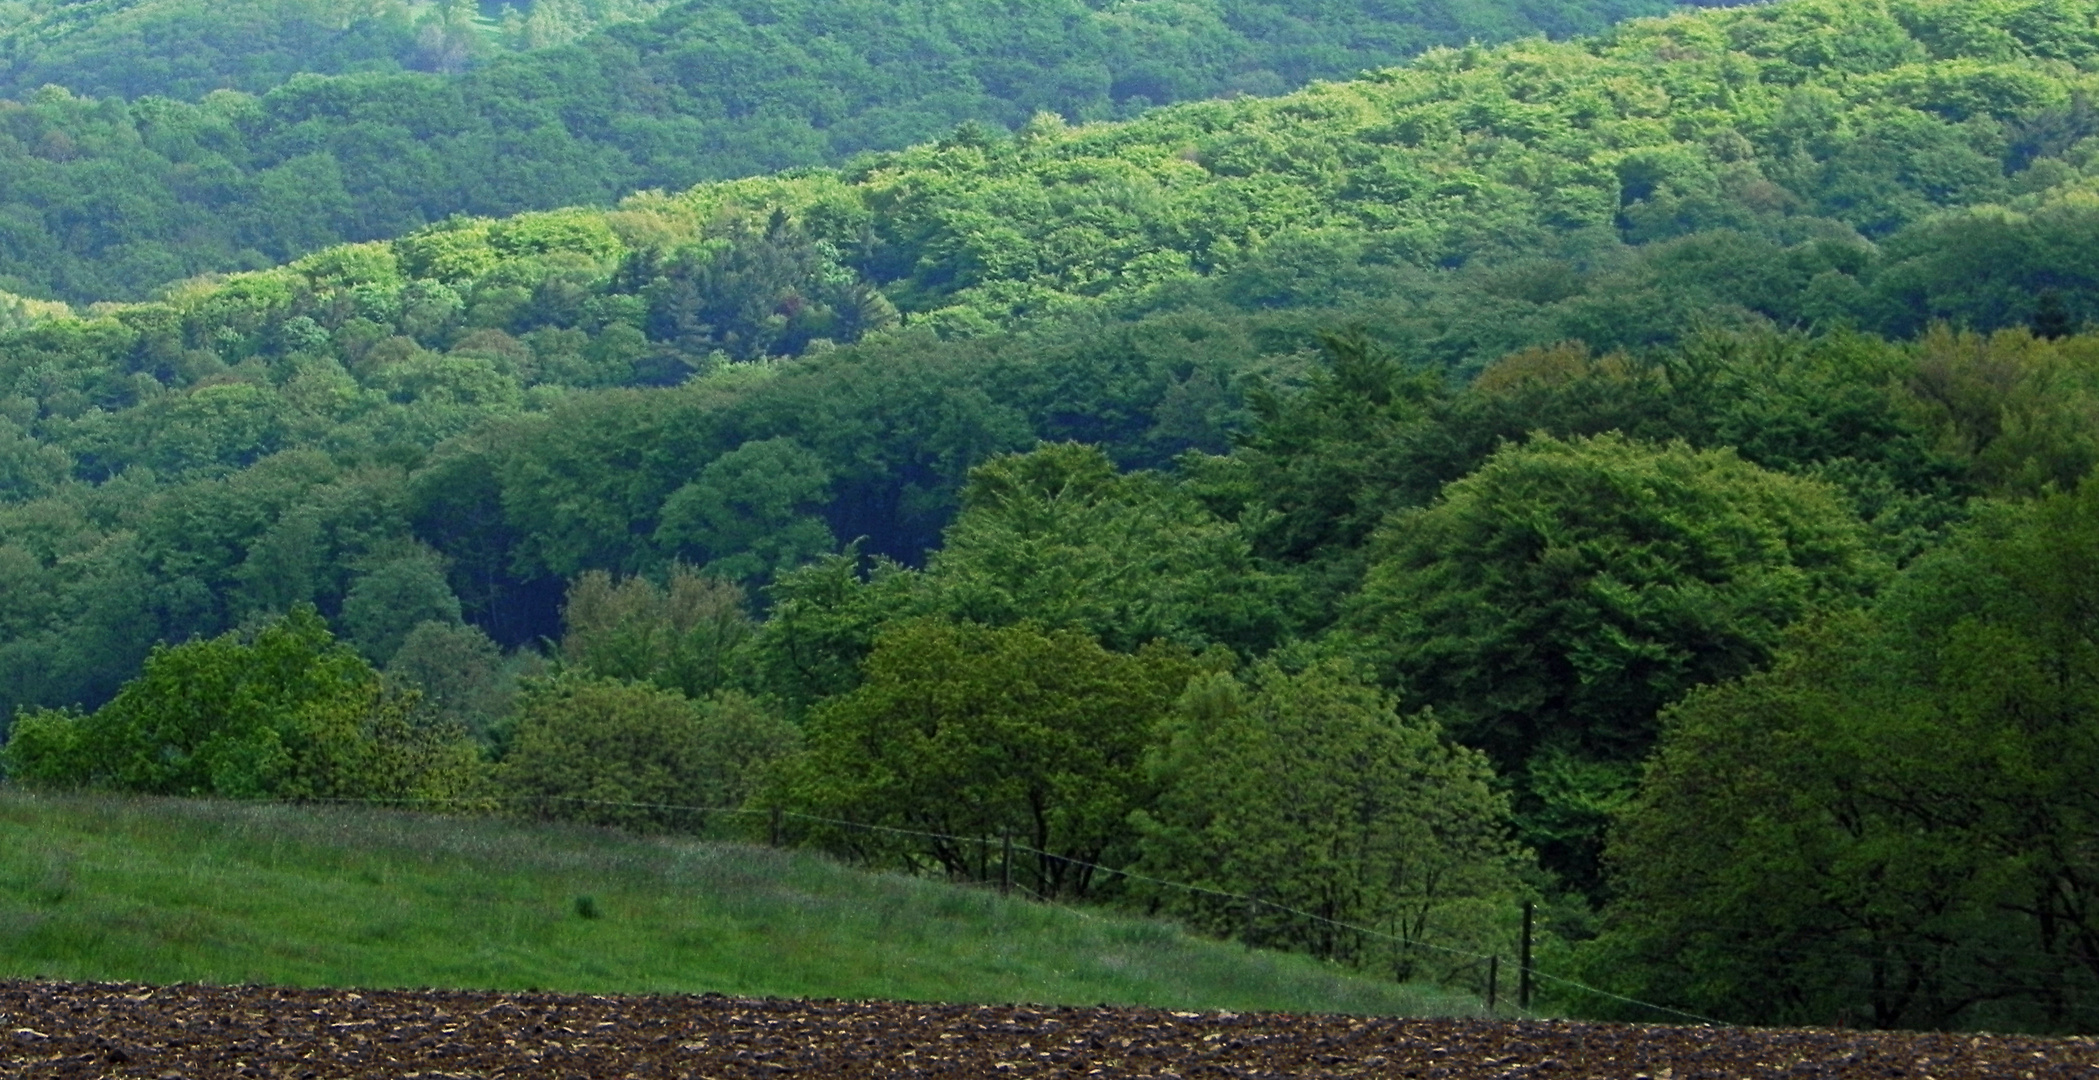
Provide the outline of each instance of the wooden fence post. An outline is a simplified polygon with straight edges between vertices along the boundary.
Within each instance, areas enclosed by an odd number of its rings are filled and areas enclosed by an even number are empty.
[[[1535,903],[1527,900],[1524,905],[1520,947],[1519,994],[1519,1008],[1527,1011],[1530,1007],[1533,986],[1532,957],[1534,916]]]

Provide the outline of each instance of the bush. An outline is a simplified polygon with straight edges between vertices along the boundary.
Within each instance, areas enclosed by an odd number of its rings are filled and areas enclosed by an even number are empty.
[[[412,723],[416,697],[386,691],[376,671],[355,652],[334,639],[313,607],[301,605],[243,641],[238,633],[155,648],[140,676],[125,685],[110,703],[92,713],[42,709],[25,711],[0,756],[0,766],[15,780],[39,785],[104,788],[145,794],[272,798],[463,798],[477,791],[483,771],[478,753],[456,728]]]
[[[540,682],[527,690],[497,775],[499,788],[525,811],[540,816],[644,830],[697,830],[706,824],[705,810],[737,807],[748,797],[759,773],[793,746],[796,731],[756,700],[730,691],[698,702],[649,685],[570,675]]]

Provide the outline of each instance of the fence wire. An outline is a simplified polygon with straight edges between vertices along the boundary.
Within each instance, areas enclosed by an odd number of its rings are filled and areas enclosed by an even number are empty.
[[[1003,837],[973,837],[825,817],[793,811],[736,807],[708,807],[648,802],[592,799],[566,796],[498,796],[446,798],[324,798],[302,802],[399,805],[522,803],[560,802],[575,805],[685,812],[700,815],[775,817],[879,833],[1001,848],[1037,856],[1155,886],[1253,905],[1319,924],[1391,942],[1407,948],[1420,948],[1485,963],[1499,960],[1495,955],[1420,941],[1336,919],[1254,896],[1166,879],[1047,852]],[[1532,964],[1529,975],[1586,993],[1708,1025],[1723,1026],[1724,1022],[1708,1016],[1611,992],[1564,977],[1545,973]],[[1512,971],[1521,974],[1521,966],[1512,966]]]

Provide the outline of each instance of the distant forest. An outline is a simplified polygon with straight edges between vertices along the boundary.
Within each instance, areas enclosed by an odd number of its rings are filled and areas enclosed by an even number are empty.
[[[619,21],[645,9],[554,0],[490,20],[471,7],[254,0],[230,6],[183,0],[93,0],[0,25],[0,117],[0,290],[75,303],[136,299],[194,273],[260,269],[335,243],[390,238],[456,213],[492,215],[613,201],[631,192],[838,162],[863,151],[900,149],[970,122],[1005,131],[1047,111],[1077,122],[1133,115],[1155,104],[1235,94],[1270,94],[1399,62],[1431,46],[1599,31],[1617,18],[1667,11],[1667,0],[1584,0],[1535,5],[1507,0],[1287,0],[961,3],[924,0],[691,0],[642,21]],[[571,38],[570,43],[519,52],[500,45]],[[610,24],[577,36],[560,27]]]
[[[1432,49],[1410,63],[1281,95],[1185,101],[1114,122],[1032,99],[906,148],[578,208],[444,219],[255,271],[185,280],[148,301],[0,312],[0,688],[11,781],[226,796],[436,798],[641,828],[678,827],[651,805],[778,806],[819,818],[977,838],[1011,833],[1040,853],[1021,884],[1041,895],[1119,903],[1407,978],[1472,979],[1435,947],[1506,951],[1521,901],[1542,903],[1550,963],[1607,990],[1739,1022],[2093,1031],[2099,999],[2099,727],[2099,242],[2099,5],[2086,0],[1789,0],[1631,21],[1588,37]],[[356,85],[461,88],[697,17],[679,9],[558,50],[493,60],[462,75],[296,80],[261,97],[104,104],[53,93],[11,115],[109,116],[112,148],[140,110],[270,109]],[[799,825],[796,838],[883,865],[983,877],[985,864],[957,847]],[[1416,949],[1108,880],[1085,865],[1129,868],[1366,926]],[[374,164],[441,160],[407,133]],[[1616,1001],[1564,996],[1565,1008],[1650,1019]],[[341,190],[283,173],[285,197]],[[579,162],[592,184],[640,181]]]

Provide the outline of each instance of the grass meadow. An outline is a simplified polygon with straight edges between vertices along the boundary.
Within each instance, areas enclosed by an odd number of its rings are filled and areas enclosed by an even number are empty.
[[[723,993],[735,995],[1059,1004],[1139,1004],[1174,1008],[1436,1015],[1476,1013],[1479,1003],[1440,990],[1358,977],[1304,957],[1258,951],[1189,935],[1166,923],[1036,903],[942,882],[852,869],[812,853],[487,818],[455,818],[370,809],[0,791],[0,977],[320,986],[528,989],[589,993]]]

